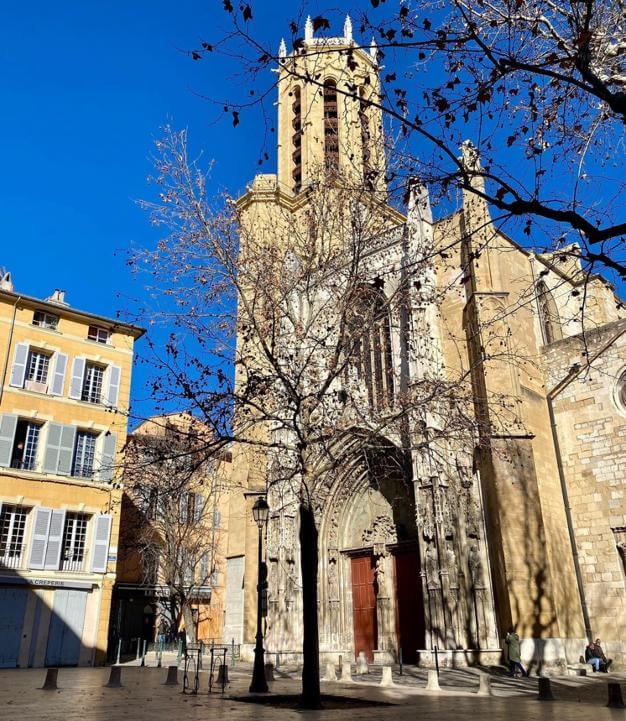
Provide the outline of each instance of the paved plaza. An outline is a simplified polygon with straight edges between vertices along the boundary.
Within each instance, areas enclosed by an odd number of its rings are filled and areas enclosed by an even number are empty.
[[[598,675],[584,678],[572,677],[552,678],[552,686],[557,700],[553,702],[537,702],[537,679],[515,681],[497,675],[492,677],[493,697],[477,697],[478,675],[474,670],[447,671],[441,674],[442,692],[428,692],[424,689],[426,675],[423,671],[409,670],[401,677],[394,673],[395,688],[378,687],[379,675],[370,673],[367,681],[357,681],[351,684],[323,683],[323,693],[356,698],[390,705],[303,712],[235,700],[246,697],[250,676],[249,668],[241,667],[231,673],[231,682],[225,694],[207,692],[208,676],[204,671],[200,675],[200,691],[197,696],[182,693],[182,688],[162,685],[168,671],[164,668],[125,666],[122,670],[122,689],[104,688],[109,676],[109,668],[60,669],[58,679],[58,691],[40,691],[46,674],[45,669],[0,670],[0,718],[4,721],[92,721],[126,719],[130,721],[217,719],[227,721],[310,719],[343,719],[351,721],[399,720],[444,721],[451,719],[470,718],[515,721],[538,719],[573,721],[591,717],[596,721],[626,718],[626,710],[606,708],[608,679],[622,681],[622,691],[626,693],[626,674]],[[296,694],[300,688],[296,673],[283,672],[271,686],[273,694]]]

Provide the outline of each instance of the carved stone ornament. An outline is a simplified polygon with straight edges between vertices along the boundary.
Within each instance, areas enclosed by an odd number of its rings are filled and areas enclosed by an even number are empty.
[[[373,521],[371,527],[363,531],[362,536],[362,541],[367,545],[392,544],[397,543],[397,533],[395,524],[389,516],[383,515],[379,515]]]

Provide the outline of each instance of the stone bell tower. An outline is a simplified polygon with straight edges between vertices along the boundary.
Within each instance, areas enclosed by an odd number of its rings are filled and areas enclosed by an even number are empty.
[[[333,173],[376,191],[385,192],[386,186],[381,110],[377,106],[380,102],[380,83],[378,73],[377,52],[374,40],[368,49],[359,48],[353,39],[351,19],[346,17],[342,37],[315,37],[312,20],[307,18],[303,39],[298,41],[289,55],[283,39],[279,49],[278,89],[278,187],[281,192],[295,196],[317,179]]]

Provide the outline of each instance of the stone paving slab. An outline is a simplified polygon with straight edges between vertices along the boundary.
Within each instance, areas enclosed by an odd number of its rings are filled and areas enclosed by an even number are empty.
[[[8,721],[148,721],[163,719],[175,721],[216,720],[223,721],[289,721],[314,719],[342,721],[446,721],[468,717],[498,721],[516,721],[542,719],[558,721],[578,721],[592,714],[594,721],[626,719],[626,711],[605,708],[606,680],[593,677],[555,684],[555,696],[567,692],[567,700],[543,703],[523,695],[510,693],[489,698],[478,698],[466,688],[448,687],[445,693],[429,693],[417,688],[381,688],[372,683],[363,682],[346,685],[335,682],[323,683],[323,692],[389,703],[389,707],[356,708],[327,711],[298,711],[235,701],[229,695],[246,695],[250,674],[236,671],[226,695],[207,693],[208,679],[206,672],[201,673],[200,692],[197,696],[181,694],[182,687],[163,686],[167,669],[125,667],[122,672],[123,689],[102,688],[109,678],[109,669],[59,669],[58,691],[39,691],[45,677],[45,669],[0,670],[0,720]],[[298,693],[299,685],[296,679],[281,679],[271,685],[275,693]]]

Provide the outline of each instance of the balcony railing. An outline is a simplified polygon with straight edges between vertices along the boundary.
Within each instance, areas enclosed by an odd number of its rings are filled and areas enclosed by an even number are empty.
[[[21,568],[22,555],[20,551],[19,555],[14,552],[9,552],[0,556],[0,567],[15,569]]]
[[[66,559],[62,561],[61,570],[66,571],[75,572],[79,572],[83,570],[83,560],[78,560]]]
[[[15,469],[26,470],[35,470],[35,458],[26,459],[14,458],[11,462],[11,468]]]
[[[72,475],[78,477],[88,479],[94,479],[94,470],[92,465],[80,464],[75,464],[74,466]]]

